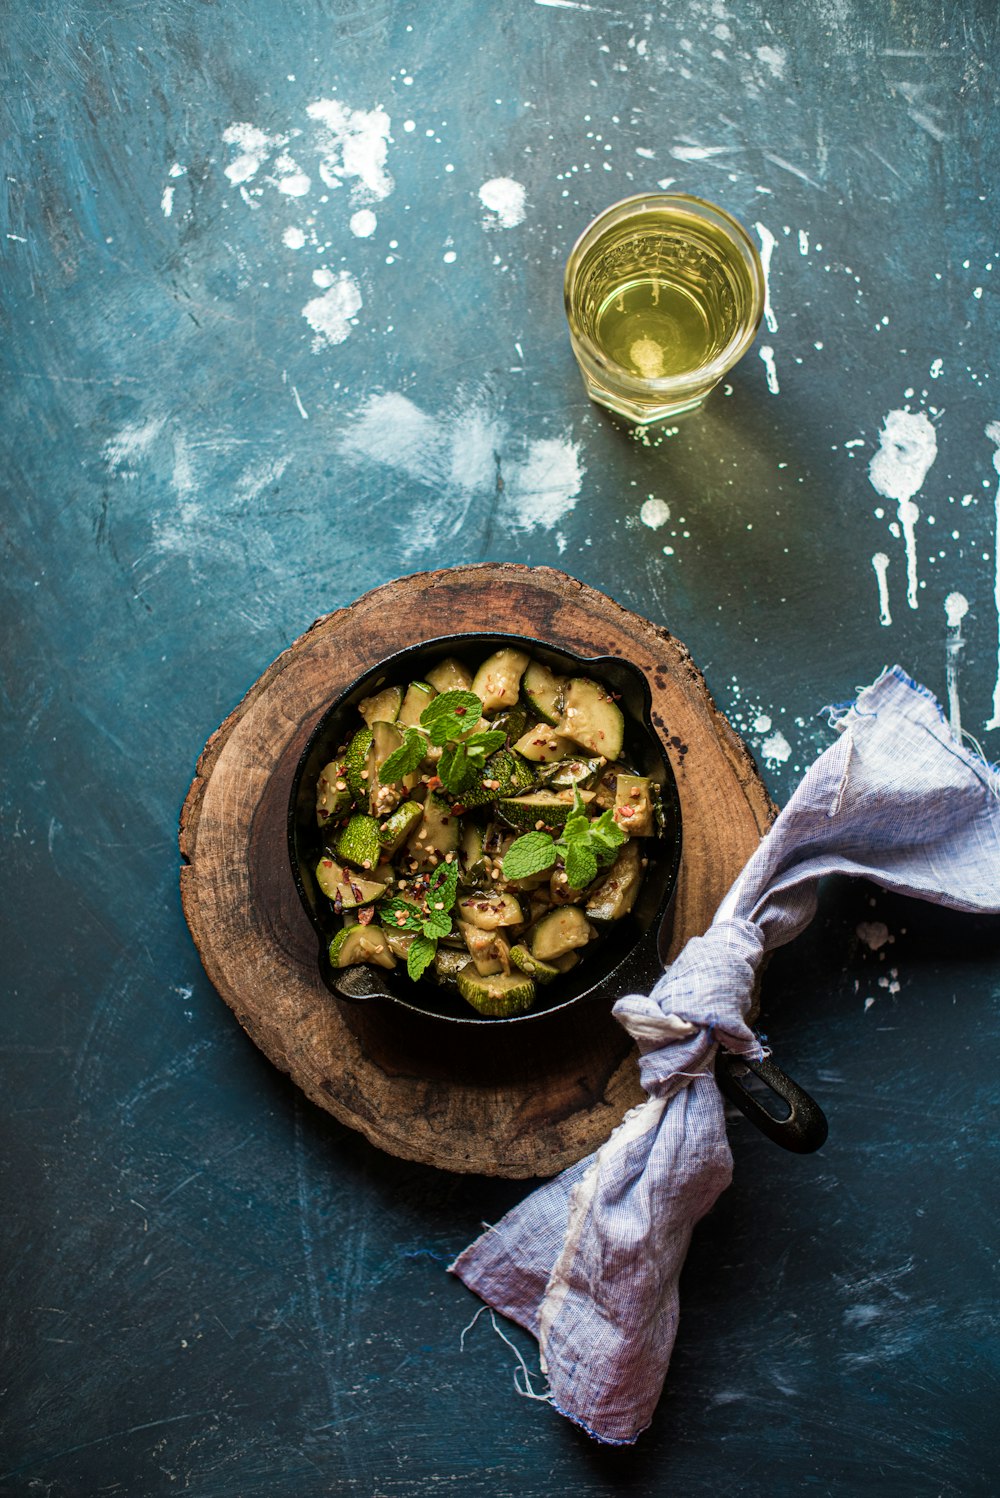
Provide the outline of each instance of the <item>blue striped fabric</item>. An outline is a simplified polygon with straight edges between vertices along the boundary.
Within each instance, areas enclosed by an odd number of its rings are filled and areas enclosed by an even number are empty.
[[[722,1102],[711,1072],[716,1046],[756,1056],[761,1048],[746,1024],[756,970],[765,952],[793,940],[815,914],[818,880],[835,873],[864,877],[894,891],[969,912],[1000,912],[1000,777],[955,740],[933,696],[895,666],[860,694],[852,708],[830,713],[840,736],[813,764],[727,895],[706,935],[690,940],[650,995],[619,998],[613,1013],[637,1040],[646,1101],[629,1113],[602,1148],[531,1195],[461,1254],[450,1269],[484,1301],[537,1336],[552,1405],[603,1443],[631,1443],[650,1422],[663,1385],[678,1324],[678,1282],[693,1227],[732,1179]]]

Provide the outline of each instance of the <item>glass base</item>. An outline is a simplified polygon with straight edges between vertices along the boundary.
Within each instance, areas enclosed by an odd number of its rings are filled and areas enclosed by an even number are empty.
[[[581,372],[587,393],[591,400],[638,426],[646,426],[663,422],[692,411],[701,406],[712,387],[698,392],[684,399],[660,404],[651,399],[630,398],[609,389]]]

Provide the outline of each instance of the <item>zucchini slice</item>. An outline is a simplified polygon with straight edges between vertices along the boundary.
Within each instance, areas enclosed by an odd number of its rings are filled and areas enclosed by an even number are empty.
[[[379,823],[376,818],[364,813],[354,813],[338,834],[334,849],[340,861],[361,869],[370,870],[377,866],[381,848]]]
[[[573,755],[575,744],[552,728],[542,724],[539,724],[522,735],[513,746],[515,751],[526,759],[535,763],[545,764],[568,759]]]
[[[512,895],[490,891],[464,897],[457,902],[456,913],[458,919],[486,931],[493,931],[499,927],[520,925],[523,918],[519,901]]]
[[[494,973],[510,971],[510,949],[506,938],[497,930],[488,931],[464,921],[459,920],[458,926],[468,951],[479,975],[486,976]]]
[[[420,869],[434,868],[450,854],[457,854],[459,848],[460,820],[449,801],[433,792],[428,794],[423,805],[421,819],[407,840],[406,857],[410,864],[415,862]]]
[[[650,777],[623,774],[617,776],[613,818],[617,826],[630,837],[650,836],[654,833],[653,803]]]
[[[631,910],[639,890],[644,872],[640,844],[630,840],[620,848],[607,876],[590,897],[585,908],[587,916],[597,921],[610,921],[619,919]]]
[[[379,837],[380,848],[386,857],[392,858],[423,817],[423,807],[417,801],[405,801],[388,816],[381,826]]]
[[[473,967],[468,950],[464,948],[460,951],[450,949],[439,946],[434,957],[432,976],[440,983],[454,982],[465,969]]]
[[[344,762],[344,777],[355,805],[368,811],[368,782],[370,771],[366,774],[368,767],[368,757],[372,746],[373,736],[372,730],[366,726],[358,730],[351,739],[346,752]]]
[[[572,790],[555,791],[539,790],[513,798],[501,798],[497,804],[499,812],[510,825],[520,830],[533,830],[540,821],[547,828],[561,828],[573,811],[574,799]],[[581,790],[581,797],[586,803],[594,799],[594,792]]]
[[[396,720],[403,726],[418,726],[421,714],[438,693],[431,684],[421,681],[410,682]]]
[[[338,968],[368,963],[387,968],[395,967],[396,961],[385,934],[378,926],[357,924],[346,927],[337,933],[330,942],[328,953],[331,965]]]
[[[484,714],[495,713],[502,709],[509,709],[517,703],[521,679],[529,662],[528,653],[512,648],[503,648],[490,656],[481,664],[473,680],[471,689],[482,701]]]
[[[522,973],[512,974],[499,973],[485,976],[469,971],[470,964],[457,978],[459,993],[480,1014],[491,1017],[504,1018],[526,1011],[535,1000],[535,986],[532,980]]]
[[[382,897],[386,891],[386,882],[372,877],[367,873],[363,875],[343,867],[330,858],[320,858],[315,870],[316,882],[322,893],[332,900],[337,910],[347,910],[369,904]]]
[[[353,798],[345,777],[345,764],[341,761],[332,761],[322,769],[317,781],[316,806],[317,824],[322,827],[342,816],[352,806]]]
[[[518,943],[510,948],[510,959],[515,966],[538,983],[546,984],[560,976],[560,969],[556,966],[536,958],[525,945]]]
[[[559,723],[562,713],[565,685],[564,679],[559,677],[540,662],[532,659],[526,668],[522,682],[522,693],[529,706],[543,722],[553,726]]]
[[[403,689],[397,685],[388,687],[361,701],[358,705],[358,710],[368,727],[372,728],[376,721],[392,723],[397,719],[403,699]]]
[[[608,760],[616,759],[621,753],[624,736],[624,718],[621,710],[598,683],[589,678],[572,678],[567,689],[563,714],[558,726],[559,731],[593,754],[603,755]]]
[[[541,918],[531,933],[530,946],[531,956],[542,961],[550,961],[586,944],[595,933],[581,910],[576,905],[567,905]]]
[[[425,674],[425,681],[435,689],[438,694],[451,690],[471,690],[473,681],[472,673],[460,662],[453,657],[448,657],[440,662]]]

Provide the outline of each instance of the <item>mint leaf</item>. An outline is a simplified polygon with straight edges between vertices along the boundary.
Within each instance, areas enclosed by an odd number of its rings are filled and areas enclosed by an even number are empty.
[[[503,860],[503,873],[505,878],[512,879],[526,878],[552,867],[556,859],[556,844],[550,834],[536,830],[524,834],[512,843]]]
[[[579,841],[570,844],[567,848],[564,863],[565,871],[569,886],[574,890],[582,890],[596,878],[598,871],[597,859],[594,854],[586,845]]]
[[[417,981],[434,959],[437,948],[437,939],[418,934],[409,948],[407,954],[407,969],[408,975],[413,981]]]
[[[463,746],[470,759],[474,761],[479,767],[483,767],[486,756],[506,743],[506,734],[501,730],[489,730],[472,734],[463,741]]]
[[[452,918],[449,912],[435,910],[433,905],[423,923],[422,930],[424,936],[435,940],[449,935],[452,928]]]
[[[475,693],[461,690],[452,690],[440,694],[430,702],[421,714],[420,723],[428,732],[433,745],[442,746],[475,728],[482,715],[483,703]]]
[[[438,903],[442,903],[444,911],[450,911],[457,897],[459,868],[457,861],[451,863],[439,865],[429,881],[427,888],[426,901],[430,909]]]
[[[479,783],[479,776],[475,766],[468,757],[464,744],[449,742],[445,746],[437,767],[437,773],[445,789],[456,795],[471,789]]]
[[[427,739],[419,730],[409,727],[404,730],[403,743],[388,756],[379,769],[379,781],[386,786],[399,781],[419,767],[427,752]]]
[[[381,925],[387,929],[407,933],[420,933],[423,928],[423,918],[421,912],[412,902],[394,896],[379,902],[377,909]],[[397,919],[401,914],[405,919]]]

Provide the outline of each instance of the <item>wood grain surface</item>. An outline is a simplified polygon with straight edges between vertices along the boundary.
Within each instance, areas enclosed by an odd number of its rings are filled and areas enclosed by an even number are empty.
[[[654,722],[672,762],[681,800],[684,835],[671,952],[707,927],[721,897],[767,827],[773,809],[746,748],[713,704],[701,675],[680,641],[593,589],[553,569],[507,564],[486,564],[406,576],[321,619],[273,663],[207,744],[185,803],[180,827],[184,912],[207,972],[254,1042],[316,1102],[390,1153],[447,1169],[519,1177],[551,1174],[593,1150],[641,1095],[632,1049],[599,1033],[583,1054],[552,1049],[544,1064],[496,1081],[433,1078],[408,1063],[407,1052],[377,1056],[358,1039],[319,975],[315,936],[294,889],[286,851],[285,826],[291,780],[309,733],[332,699],[384,656],[423,639],[484,629],[526,634],[585,655],[617,654],[640,666],[652,689]]]

